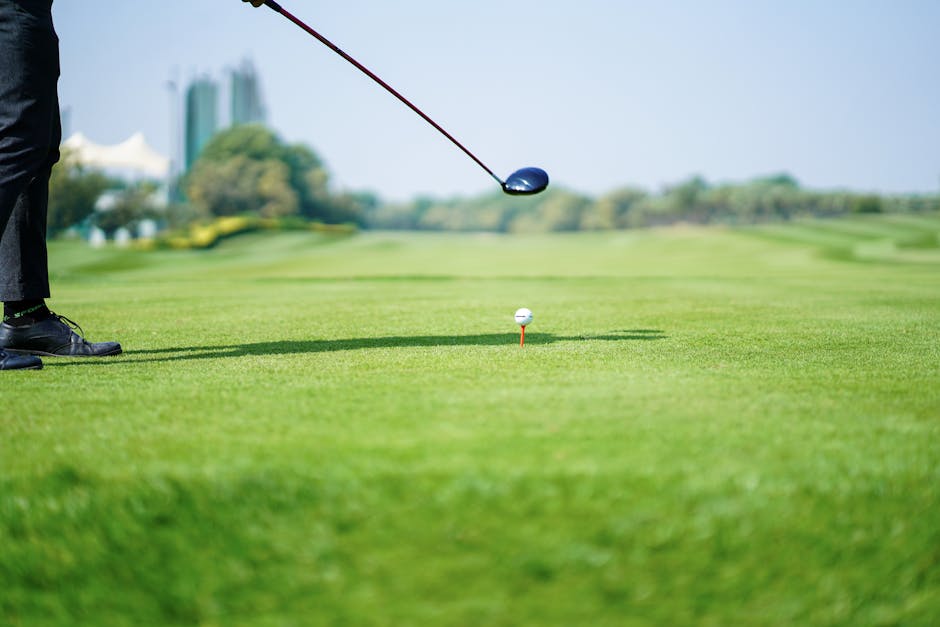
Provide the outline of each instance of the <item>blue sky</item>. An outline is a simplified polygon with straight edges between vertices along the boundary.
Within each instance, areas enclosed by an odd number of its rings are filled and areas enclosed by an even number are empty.
[[[366,65],[438,121],[501,176],[528,164],[544,167],[557,184],[595,195],[629,184],[652,190],[697,173],[712,181],[737,181],[778,171],[789,171],[807,186],[887,192],[937,192],[940,188],[940,3],[933,0],[714,0],[449,1],[445,0],[345,1],[283,0],[281,4]],[[166,84],[173,77],[182,83],[203,72],[219,77],[248,57],[261,74],[271,124],[287,141],[309,143],[325,159],[336,188],[373,191],[388,199],[406,199],[418,194],[472,194],[494,189],[492,179],[417,116],[344,61],[276,13],[234,0],[55,0],[54,15],[61,42],[60,100],[70,111],[70,128],[104,144],[120,141],[139,129],[163,154],[171,154],[171,96]]]

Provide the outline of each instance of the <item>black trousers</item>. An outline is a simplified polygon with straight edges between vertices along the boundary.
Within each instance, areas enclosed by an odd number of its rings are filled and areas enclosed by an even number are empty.
[[[53,26],[51,10],[53,0],[0,0],[0,302],[45,298],[49,296],[46,232],[49,176],[53,165],[58,161],[61,132],[57,86],[59,71],[58,39]]]

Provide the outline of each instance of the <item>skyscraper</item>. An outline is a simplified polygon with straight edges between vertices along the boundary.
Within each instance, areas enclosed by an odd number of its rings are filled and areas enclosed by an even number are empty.
[[[265,112],[262,98],[259,78],[251,61],[245,60],[240,67],[231,72],[231,120],[232,126],[249,123],[265,123]]]
[[[186,169],[189,170],[198,157],[204,146],[218,130],[218,85],[208,77],[202,77],[191,83],[187,90],[186,97],[185,148]]]

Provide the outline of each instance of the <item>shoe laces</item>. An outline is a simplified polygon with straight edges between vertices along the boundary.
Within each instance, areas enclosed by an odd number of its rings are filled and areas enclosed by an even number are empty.
[[[88,343],[84,336],[84,331],[78,323],[62,315],[60,315],[50,311],[51,316],[72,329],[73,333],[77,332],[76,334],[83,343]]]

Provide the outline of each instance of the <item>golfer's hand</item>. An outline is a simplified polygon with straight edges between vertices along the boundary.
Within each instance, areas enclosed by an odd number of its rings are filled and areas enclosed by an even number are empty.
[[[256,8],[261,6],[264,4],[264,0],[241,0],[244,2],[249,2]]]

